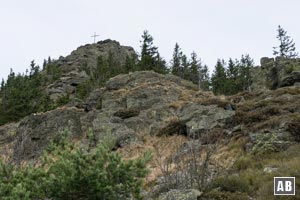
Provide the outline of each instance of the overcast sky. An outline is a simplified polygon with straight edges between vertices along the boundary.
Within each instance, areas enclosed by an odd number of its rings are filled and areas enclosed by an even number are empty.
[[[257,65],[261,56],[272,56],[272,47],[278,45],[276,37],[276,30],[279,23],[294,40],[299,51],[300,47],[300,28],[299,24],[300,14],[300,0],[294,0],[156,0],[104,0],[0,0],[0,78],[6,77],[11,67],[17,72],[24,72],[33,58],[40,66],[45,57],[56,58],[67,55],[78,46],[93,42],[91,35],[95,32],[100,35],[97,39],[102,40],[109,38],[119,41],[123,45],[133,46],[139,52],[140,41],[143,30],[147,29],[154,38],[155,45],[159,47],[159,51],[166,60],[170,60],[175,43],[178,42],[185,54],[190,54],[193,50],[197,53],[204,63],[208,65],[212,71],[218,58],[237,58],[247,53],[255,59]]]

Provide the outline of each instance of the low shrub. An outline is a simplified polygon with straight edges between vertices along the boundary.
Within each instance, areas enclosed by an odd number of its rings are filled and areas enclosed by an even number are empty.
[[[158,132],[158,136],[169,135],[173,135],[178,134],[183,135],[187,135],[187,129],[186,125],[177,118],[172,118],[171,120],[167,122],[165,126],[161,128]]]
[[[104,199],[108,200],[125,199],[129,198],[134,199],[141,199],[142,180],[147,174],[146,164],[151,158],[149,152],[142,157],[134,160],[124,161],[117,152],[111,150],[114,142],[109,139],[97,145],[94,149],[90,149],[89,145],[84,148],[82,144],[76,145],[70,142],[66,134],[62,134],[61,141],[57,141],[50,146],[44,153],[40,161],[39,166],[35,167],[30,165],[24,167],[16,166],[10,164],[0,163],[0,195],[2,200],[25,200],[40,199],[67,200],[77,199],[84,200],[91,200]]]
[[[214,188],[218,188],[221,190],[219,191],[232,192],[248,192],[249,190],[249,183],[244,179],[240,177],[236,176],[231,176],[227,177],[223,177],[217,178],[213,181],[212,186]]]
[[[140,110],[136,108],[125,108],[127,109],[123,109],[118,111],[114,113],[114,116],[120,117],[120,118],[124,119],[136,116],[138,116],[140,112]]]
[[[250,158],[242,156],[242,157],[239,158],[234,164],[234,168],[239,171],[245,170],[250,167],[251,167],[253,161]]]
[[[288,125],[288,129],[287,129],[295,139],[295,141],[300,142],[300,117],[297,118],[291,121]]]
[[[222,200],[249,200],[249,196],[247,194],[238,192],[235,193],[222,191],[214,190],[213,190],[206,193],[202,196],[204,200],[205,199]]]

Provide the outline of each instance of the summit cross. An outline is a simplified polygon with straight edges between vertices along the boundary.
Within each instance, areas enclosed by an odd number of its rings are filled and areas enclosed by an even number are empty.
[[[96,41],[96,37],[100,36],[95,33],[97,32],[94,32],[94,35],[90,36],[94,38],[94,44]]]

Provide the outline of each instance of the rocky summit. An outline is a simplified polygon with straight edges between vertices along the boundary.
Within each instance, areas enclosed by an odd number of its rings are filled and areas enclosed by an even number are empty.
[[[53,83],[48,85],[45,91],[50,95],[51,99],[57,100],[60,97],[68,95],[74,95],[77,86],[81,84],[89,78],[89,75],[86,70],[83,70],[83,68],[94,68],[97,64],[97,60],[100,56],[104,58],[107,58],[112,55],[119,65],[124,65],[127,56],[131,57],[137,55],[132,47],[125,46],[121,46],[119,42],[113,40],[107,39],[108,40],[101,41],[94,44],[89,44],[82,46],[75,50],[69,55],[65,57],[61,57],[53,63],[55,65],[61,70],[62,74],[60,78]]]
[[[293,176],[299,171],[300,143],[300,110],[299,59],[261,58],[261,66],[252,69],[253,81],[249,90],[232,95],[214,95],[212,91],[204,91],[191,82],[170,74],[162,74],[152,71],[135,71],[119,74],[108,79],[103,85],[93,87],[87,94],[86,98],[78,99],[76,93],[79,87],[93,76],[82,69],[83,66],[93,69],[97,64],[98,56],[109,57],[112,53],[120,66],[124,65],[129,56],[136,56],[132,47],[121,46],[117,41],[106,40],[97,43],[80,47],[69,55],[52,62],[61,69],[61,76],[43,89],[55,100],[68,95],[70,101],[46,111],[33,113],[19,120],[0,126],[0,154],[3,160],[18,166],[27,165],[39,166],[44,152],[48,150],[52,143],[60,140],[65,131],[69,132],[72,141],[82,149],[89,147],[95,148],[108,137],[113,139],[112,151],[121,155],[123,160],[134,160],[150,150],[153,159],[146,166],[149,171],[144,180],[140,198],[150,200],[157,199],[161,200],[262,199],[272,193],[273,176]],[[94,154],[98,156],[92,158],[92,163],[102,154]],[[134,196],[125,196],[124,199],[134,199]],[[73,199],[86,199],[79,195]],[[94,150],[88,150],[87,155],[92,154]],[[79,165],[86,162],[76,160]],[[60,153],[56,154],[59,160]],[[120,177],[123,172],[118,172]]]

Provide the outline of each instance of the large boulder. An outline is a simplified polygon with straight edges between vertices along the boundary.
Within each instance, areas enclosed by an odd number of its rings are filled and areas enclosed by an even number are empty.
[[[280,84],[280,87],[291,86],[295,85],[296,83],[300,83],[300,71],[293,71],[293,72],[284,78],[283,79]]]
[[[215,105],[204,106],[199,103],[191,103],[186,106],[182,108],[182,110],[179,114],[180,120],[186,124],[188,134],[193,137],[199,138],[203,134],[207,133],[210,130],[214,128],[221,128],[225,126],[225,124],[231,120],[235,113],[235,111],[230,110],[226,110]]]
[[[251,70],[252,84],[251,86],[253,90],[275,89],[279,87],[290,86],[294,84],[299,82],[300,66],[300,58],[293,58],[279,57],[273,58],[263,57],[260,61],[261,66],[255,67]]]

